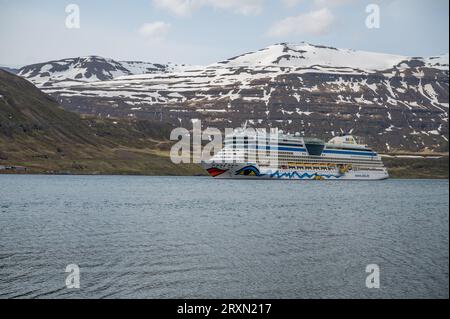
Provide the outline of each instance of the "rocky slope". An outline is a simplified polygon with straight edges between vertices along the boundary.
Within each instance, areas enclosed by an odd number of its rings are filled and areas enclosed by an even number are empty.
[[[15,172],[3,168],[14,166],[23,166],[31,173],[70,173],[83,174],[102,173],[113,174],[190,175],[204,172],[200,167],[178,165],[172,164],[167,154],[171,144],[167,139],[172,128],[170,125],[143,120],[112,120],[92,118],[82,118],[77,114],[64,110],[54,99],[42,92],[26,80],[7,72],[0,70],[0,173]]]
[[[105,71],[97,72],[87,70],[80,77],[87,81],[80,84],[74,71],[64,80],[53,75],[49,65],[58,68],[57,64],[47,63],[36,73],[24,67],[19,74],[30,80],[54,97],[67,109],[81,113],[106,117],[125,117],[158,120],[188,127],[193,119],[202,119],[204,126],[227,127],[238,127],[245,123],[250,126],[261,127],[278,127],[284,130],[327,139],[341,132],[349,132],[365,137],[368,142],[380,151],[448,151],[449,64],[447,55],[426,58],[401,56],[357,51],[312,45],[304,43],[297,45],[281,43],[204,67],[161,69],[151,72],[143,71],[133,75],[117,67],[105,75]]]
[[[13,74],[17,74],[19,70],[19,69],[14,68],[5,66],[0,66],[0,70],[2,70]]]

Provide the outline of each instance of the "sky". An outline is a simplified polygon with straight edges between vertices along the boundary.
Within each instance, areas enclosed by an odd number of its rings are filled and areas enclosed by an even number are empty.
[[[15,67],[41,62],[71,57],[95,55],[121,60],[134,60],[163,63],[171,62],[198,65],[206,65],[282,42],[296,43],[305,42],[336,47],[413,56],[430,56],[448,53],[449,41],[449,0],[213,0],[73,0],[69,1],[53,0],[0,0],[0,65]]]

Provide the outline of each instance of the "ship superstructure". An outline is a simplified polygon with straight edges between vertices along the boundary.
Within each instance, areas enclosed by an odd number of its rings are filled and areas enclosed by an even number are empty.
[[[248,178],[271,179],[328,180],[383,180],[389,177],[388,173],[379,154],[370,148],[360,139],[352,135],[343,135],[335,137],[326,143],[320,139],[303,137],[298,134],[285,134],[281,132],[274,135],[249,134],[244,131],[238,131],[225,137],[225,146],[212,158],[202,164],[211,176],[218,178]]]

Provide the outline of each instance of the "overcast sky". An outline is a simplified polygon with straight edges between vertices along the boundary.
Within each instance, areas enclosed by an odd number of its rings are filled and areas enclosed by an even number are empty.
[[[165,63],[169,62],[205,65],[250,51],[254,51],[275,43],[284,42],[298,43],[304,41],[315,44],[412,56],[428,56],[447,53],[449,44],[449,0],[233,0],[74,0],[70,1],[30,0],[0,0],[0,65],[17,66],[74,56],[98,55],[119,60],[140,60]],[[380,28],[366,28],[366,6],[372,3],[378,4],[380,9]],[[80,28],[70,29],[66,27],[66,6],[72,3],[78,5],[80,12]]]

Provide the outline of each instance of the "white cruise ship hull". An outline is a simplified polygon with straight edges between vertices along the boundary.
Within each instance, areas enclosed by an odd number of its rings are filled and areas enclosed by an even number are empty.
[[[389,178],[387,170],[379,171],[365,171],[361,170],[356,172],[352,171],[345,172],[341,172],[338,170],[308,170],[286,169],[263,167],[258,167],[258,165],[254,164],[204,163],[201,166],[213,177],[219,179],[254,179],[277,180],[384,180]]]
[[[347,135],[336,137],[326,143],[318,139],[308,138],[279,134],[275,140],[264,137],[252,136],[248,137],[244,134],[237,133],[226,138],[225,145],[209,162],[204,162],[203,166],[210,176],[221,179],[263,179],[286,180],[383,180],[389,178],[388,172],[379,155],[364,144],[358,144],[355,137]]]

